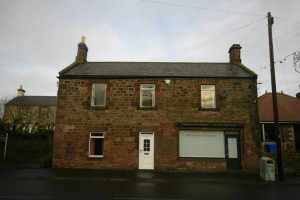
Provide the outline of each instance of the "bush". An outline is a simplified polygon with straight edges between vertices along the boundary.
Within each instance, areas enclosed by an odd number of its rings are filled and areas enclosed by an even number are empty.
[[[52,142],[53,140],[53,131],[51,132],[41,132],[34,134],[9,134],[8,138],[6,158],[6,161],[12,162],[16,162],[33,161],[39,163],[44,167],[51,167]]]

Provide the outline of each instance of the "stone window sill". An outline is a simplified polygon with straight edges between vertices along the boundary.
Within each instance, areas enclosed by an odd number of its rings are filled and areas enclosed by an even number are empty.
[[[199,108],[199,111],[218,111],[221,109],[217,108]]]
[[[108,110],[108,106],[90,106],[89,109],[92,110]]]
[[[136,109],[141,110],[157,110],[157,107],[139,107]]]

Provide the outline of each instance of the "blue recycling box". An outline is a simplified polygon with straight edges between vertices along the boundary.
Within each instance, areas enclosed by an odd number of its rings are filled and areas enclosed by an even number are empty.
[[[268,144],[268,151],[271,152],[275,153],[276,151],[276,144]]]

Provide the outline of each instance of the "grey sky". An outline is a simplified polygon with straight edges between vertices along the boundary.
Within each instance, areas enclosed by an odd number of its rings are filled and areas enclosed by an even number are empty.
[[[269,65],[269,57],[266,14],[270,11],[275,18],[275,22],[273,27],[275,60],[282,60],[288,55],[300,49],[300,3],[296,0],[206,0],[152,0],[159,2],[171,4],[177,4],[177,6],[137,0],[15,0],[0,0],[0,38],[1,42],[0,51],[0,97],[15,95],[20,84],[24,86],[27,95],[56,95],[57,89],[56,85],[58,72],[74,61],[81,36],[86,36],[86,43],[89,49],[88,56],[88,61],[144,61],[197,62],[228,62],[228,50],[232,44],[239,43],[242,47],[241,54],[243,64],[259,75],[258,81],[262,83],[259,87],[259,95],[263,94],[266,90],[271,91]],[[293,57],[289,56],[282,64],[276,63],[277,90],[293,96],[299,91],[300,75],[293,66]],[[206,10],[202,8],[255,14],[251,15]],[[178,6],[185,5],[190,7]]]

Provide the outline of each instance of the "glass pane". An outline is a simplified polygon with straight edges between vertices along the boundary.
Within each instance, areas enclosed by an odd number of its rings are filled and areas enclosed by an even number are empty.
[[[97,133],[91,133],[91,136],[102,136],[103,138],[104,134],[105,133],[99,133],[101,132]]]
[[[103,143],[104,139],[102,138],[91,138],[90,141],[90,155],[103,155]]]
[[[216,107],[215,102],[215,85],[201,85],[201,107],[204,108],[214,108]]]
[[[143,89],[154,89],[154,84],[142,84],[141,87]]]
[[[215,85],[201,85],[201,90],[205,90],[214,91],[215,89]]]
[[[106,84],[94,84],[93,87],[93,102],[94,104],[92,105],[103,105],[101,106],[105,105],[105,100],[106,88]]]
[[[238,154],[237,143],[237,139],[235,138],[228,138],[228,158],[238,158]]]
[[[142,90],[142,106],[149,106],[149,107],[153,106],[153,91],[149,90]]]
[[[274,124],[264,124],[265,141],[275,141],[275,135]]]
[[[144,151],[150,151],[150,139],[144,139]]]
[[[185,131],[180,131],[179,138],[179,156],[182,157],[204,157],[213,158],[217,157],[220,158],[224,158],[225,156],[225,151],[224,132],[222,131],[201,131],[187,130],[183,130]]]

